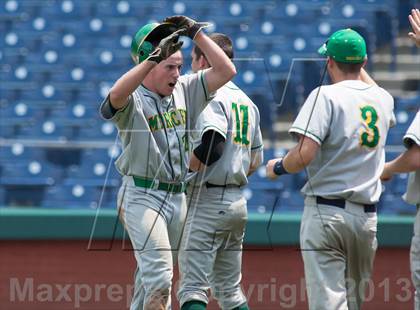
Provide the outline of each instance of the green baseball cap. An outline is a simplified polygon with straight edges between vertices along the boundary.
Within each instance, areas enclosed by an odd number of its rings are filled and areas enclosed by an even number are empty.
[[[345,29],[339,30],[332,34],[326,43],[318,49],[318,53],[322,55],[328,56],[338,62],[347,63],[361,63],[365,60],[367,56],[366,49],[366,44],[364,38],[357,32],[349,28]]]
[[[173,33],[176,29],[175,25],[171,23],[149,23],[140,28],[137,32],[132,40],[131,47],[131,56],[135,63],[138,64],[145,60],[154,50],[159,43],[161,39],[166,37]]]

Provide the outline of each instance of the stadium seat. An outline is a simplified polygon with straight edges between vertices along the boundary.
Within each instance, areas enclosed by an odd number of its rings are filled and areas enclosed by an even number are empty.
[[[380,201],[378,205],[378,214],[409,215],[415,215],[417,209],[412,205],[407,204],[400,196],[388,193],[384,193],[381,197]]]
[[[0,138],[8,142],[0,146],[0,184],[0,201],[12,205],[38,205],[44,196],[46,207],[97,207],[103,190],[103,206],[114,207],[120,178],[113,164],[119,150],[117,144],[117,131],[114,125],[101,119],[98,111],[100,103],[107,95],[114,82],[133,65],[130,55],[131,38],[144,23],[162,20],[166,16],[184,14],[199,20],[213,22],[208,32],[224,32],[233,38],[238,73],[234,80],[259,107],[264,137],[275,139],[273,125],[277,115],[294,115],[310,91],[317,86],[324,60],[303,61],[299,58],[320,58],[316,51],[336,29],[350,26],[366,36],[369,55],[378,50],[382,43],[391,41],[396,31],[382,31],[391,28],[389,17],[399,18],[399,25],[407,25],[406,14],[401,14],[401,4],[394,0],[361,0],[336,2],[315,0],[275,1],[246,1],[146,0],[50,0],[6,0],[0,3],[0,27],[2,34],[0,41]],[[283,176],[275,181],[266,180],[263,167],[250,178],[250,185],[246,188],[249,208],[252,212],[269,213],[277,196],[279,212],[300,212],[303,204],[299,191],[305,182],[305,173],[294,176]],[[395,98],[397,125],[390,130],[386,143],[394,150],[387,153],[387,160],[396,156],[403,150],[402,139],[417,110],[420,93],[409,98]],[[384,198],[381,202],[381,212],[400,213],[401,197],[407,180],[397,176],[385,187]],[[189,54],[193,45],[190,39],[183,37],[184,71],[190,70]],[[60,147],[64,142],[69,142],[72,148],[61,151],[66,155],[57,156],[57,143]],[[34,195],[34,202],[19,200],[19,196]],[[275,151],[267,148],[265,158],[273,158]],[[32,165],[32,175],[28,170],[31,161],[38,163]],[[46,145],[46,147],[34,147],[27,143]],[[104,173],[108,173],[107,185],[103,187],[105,179]],[[111,158],[108,154],[108,148],[113,148]],[[46,186],[46,195],[42,196]]]
[[[35,160],[39,162],[42,162],[46,160],[45,153],[45,149],[41,147],[25,146],[21,143],[17,142],[10,145],[2,146],[0,153],[0,165],[8,164],[12,164],[24,160],[24,161]]]
[[[53,140],[59,142],[73,140],[75,135],[74,129],[72,127],[61,124],[58,120],[44,119],[42,123],[38,122],[34,122],[34,124],[20,128],[19,132],[17,136],[22,139],[26,139]]]
[[[49,164],[44,161],[38,161],[34,159],[17,161],[11,163],[3,162],[0,180],[0,185],[13,186],[11,185],[40,186],[45,186],[54,184],[56,181],[61,179],[63,175],[63,171],[57,166]]]
[[[47,188],[44,195],[43,204],[42,202],[43,207],[48,208],[93,208],[93,209],[97,208],[99,203],[100,193],[96,186],[89,186],[78,184],[68,185],[52,186]]]
[[[98,160],[92,163],[86,160],[83,160],[80,166],[72,166],[68,168],[67,177],[64,183],[70,185],[74,184],[78,184],[92,186],[109,186],[114,187],[119,186],[120,182],[120,177],[115,168],[111,160],[106,161],[102,161]]]
[[[420,95],[409,98],[396,98],[395,103],[395,108],[400,111],[402,110],[405,111],[415,111],[419,108],[420,96]]]
[[[6,190],[2,187],[0,187],[0,208],[6,206],[6,200],[5,195],[6,197],[5,191]]]
[[[257,191],[253,191],[249,189],[244,191],[244,195],[247,200],[247,206],[249,211],[251,212],[266,213],[271,214],[275,209],[275,204],[277,196],[275,192],[271,191],[265,191],[261,190]]]

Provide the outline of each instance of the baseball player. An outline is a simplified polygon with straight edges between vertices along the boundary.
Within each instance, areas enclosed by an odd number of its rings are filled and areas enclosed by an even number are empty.
[[[259,123],[259,111],[255,104],[233,82],[229,82],[218,90],[216,96],[203,111],[197,121],[196,139],[192,142],[194,146],[190,161],[190,169],[199,172],[190,182],[187,194],[189,208],[179,255],[180,285],[178,296],[182,310],[205,310],[208,302],[207,292],[210,287],[214,296],[222,309],[248,310],[247,301],[240,287],[241,277],[242,245],[247,217],[246,201],[240,189],[247,184],[247,176],[254,172],[262,162],[263,154],[263,143]],[[200,46],[195,46],[192,51],[192,68],[194,72],[212,67]],[[233,58],[232,41],[225,35],[217,33],[210,36],[224,51],[229,58]]]
[[[381,178],[384,182],[390,180],[395,173],[405,173],[410,172],[407,191],[403,197],[406,202],[417,206],[417,210],[414,228],[414,235],[412,239],[410,253],[410,262],[412,275],[412,279],[416,289],[415,296],[415,310],[420,310],[420,300],[419,296],[420,288],[420,212],[418,211],[420,206],[420,123],[420,111],[418,111],[413,121],[407,131],[403,139],[404,144],[407,150],[397,158],[390,162],[386,163]]]
[[[136,66],[120,77],[111,89],[108,96],[101,106],[101,113],[104,118],[112,120],[118,128],[123,150],[115,165],[122,176],[122,184],[118,197],[118,202],[120,217],[130,237],[137,263],[134,294],[130,309],[169,309],[173,266],[177,256],[170,250],[178,248],[186,213],[185,183],[184,178],[187,172],[187,159],[188,133],[190,129],[194,128],[196,119],[212,97],[212,93],[229,81],[236,73],[234,65],[218,46],[201,31],[204,25],[184,16],[169,17],[162,23],[147,24],[138,31],[132,42],[131,52]],[[180,35],[187,35],[203,50],[212,67],[192,75],[180,76],[183,59],[179,50],[182,44],[178,39]]]
[[[373,82],[362,68],[367,60],[365,40],[357,32],[350,29],[336,31],[318,51],[327,57],[327,69],[333,84],[316,88],[307,98],[289,132],[300,140],[296,146],[290,150],[284,158],[270,160],[266,167],[267,177],[274,178],[283,174],[296,173],[307,167],[308,180],[302,190],[305,197],[305,206],[301,222],[300,243],[304,265],[309,309],[359,309],[363,300],[364,291],[370,277],[377,244],[376,236],[377,224],[376,204],[381,194],[381,184],[379,178],[384,166],[385,160],[384,146],[388,130],[395,122],[393,111],[394,104],[391,95]]]
[[[420,111],[418,111],[414,119],[403,138],[403,142],[407,150],[393,161],[386,163],[381,178],[384,182],[390,180],[394,174],[411,172],[408,181],[407,191],[403,197],[406,202],[410,204],[416,205],[417,209],[414,227],[414,233],[411,244],[410,253],[410,261],[412,280],[415,286],[415,310],[420,310],[420,222],[420,214],[419,210],[420,206]],[[420,10],[413,9],[409,17],[414,33],[410,31],[409,35],[417,46],[420,47]]]

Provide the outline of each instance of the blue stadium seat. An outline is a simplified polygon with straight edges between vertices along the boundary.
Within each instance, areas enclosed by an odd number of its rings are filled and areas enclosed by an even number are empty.
[[[42,9],[41,14],[47,18],[52,19],[58,19],[64,21],[69,20],[80,19],[90,16],[91,9],[90,6],[90,1],[63,0],[64,1],[57,1],[49,2],[45,5],[43,5],[41,9]]]
[[[120,185],[121,178],[114,165],[114,161],[118,156],[120,152],[120,148],[117,146],[113,146],[107,149],[88,149],[83,151],[79,165],[72,165],[67,168],[67,174],[64,183],[68,185],[80,184],[82,185],[91,186],[106,187],[105,191],[109,191],[108,187],[116,188]]]
[[[407,111],[417,111],[419,107],[420,100],[420,96],[419,95],[411,98],[395,98],[395,108],[400,111],[402,110]]]
[[[43,162],[46,160],[45,155],[45,150],[41,147],[25,146],[21,143],[17,142],[10,145],[2,146],[0,152],[0,165],[5,164],[12,164],[16,162],[34,160],[34,161]]]
[[[208,21],[208,17],[212,18],[212,14],[211,3],[202,1],[201,2],[188,0],[179,0],[167,3],[170,10],[170,15],[185,15],[190,16],[198,20],[204,20]]]
[[[42,110],[40,109],[35,108],[23,102],[18,102],[14,104],[11,104],[1,109],[2,117],[8,119],[7,121],[11,123],[14,122],[18,123],[26,121],[31,120],[36,117],[40,119],[43,115]]]
[[[320,9],[322,4],[305,1],[283,2],[277,1],[279,2],[273,2],[266,6],[265,15],[267,19],[270,19],[276,22],[294,23],[297,24],[310,20],[314,20]]]
[[[18,130],[17,126],[10,126],[10,124],[5,124],[5,122],[0,122],[0,137],[8,139],[10,138],[14,138],[15,137]]]
[[[116,208],[117,206],[117,197],[119,189],[118,185],[114,187],[110,186],[105,186],[107,187],[102,187],[100,190],[100,198],[98,203],[98,207],[101,208]]]
[[[385,184],[386,189],[387,189],[386,193],[392,193],[397,196],[401,196],[406,192],[407,188],[408,174],[398,174],[393,177],[393,178],[389,183],[387,187]]]
[[[118,132],[112,124],[101,120],[98,111],[99,105],[121,74],[133,66],[129,53],[132,37],[141,26],[148,22],[157,21],[169,15],[184,14],[202,21],[211,21],[215,25],[207,31],[225,32],[233,38],[238,72],[235,81],[254,101],[260,109],[261,123],[265,137],[275,138],[272,126],[276,114],[295,113],[302,99],[316,86],[317,78],[323,62],[295,62],[286,91],[286,80],[293,58],[320,57],[315,53],[333,31],[345,27],[352,27],[366,36],[369,53],[392,39],[393,32],[381,31],[391,27],[389,16],[405,15],[399,25],[407,24],[405,13],[401,14],[402,3],[394,0],[359,0],[336,3],[322,0],[266,1],[237,0],[216,2],[189,0],[168,1],[164,0],[50,0],[4,0],[0,5],[0,30],[3,35],[0,40],[0,107],[1,111],[0,138],[57,141],[74,141],[79,144],[92,140],[102,146],[113,145]],[[95,175],[94,167],[99,163],[108,167],[109,159],[106,149],[81,151],[81,158],[74,158],[74,162],[57,162],[67,174],[65,179],[60,177],[53,180],[64,186],[49,189],[50,199],[46,196],[48,206],[76,206],[78,202],[89,208],[89,202],[98,201],[103,175]],[[302,207],[302,198],[298,191],[305,182],[304,174],[283,177],[274,182],[267,180],[260,171],[252,176],[248,188],[250,211],[264,213],[270,212],[270,206],[264,204],[280,195],[278,203],[282,212],[293,212]],[[51,150],[14,146],[2,147],[0,156],[1,176],[12,176],[9,163],[16,160],[17,176],[24,175],[23,161],[35,160],[48,170],[51,165]],[[418,109],[419,95],[410,99],[396,98],[397,126],[390,131],[386,145],[402,147],[402,137]],[[386,187],[383,206],[386,213],[388,201],[400,206],[400,197],[406,182],[396,177]],[[28,203],[16,198],[31,194],[28,184],[9,195],[10,190],[11,184],[2,200],[11,205]],[[118,186],[114,183],[104,188],[105,201],[109,207],[115,207],[115,197]],[[190,68],[188,56],[193,44],[190,39],[183,38],[185,42],[183,49],[186,70]],[[74,198],[71,191],[74,185],[86,186],[85,195]],[[111,179],[120,179],[112,164]],[[393,158],[401,152],[387,152],[387,158]],[[32,185],[37,189],[48,183],[44,181]],[[34,190],[35,202],[39,202],[38,190]],[[284,92],[283,107],[277,107]],[[390,207],[393,213],[401,212]]]
[[[0,185],[16,185],[39,186],[44,186],[51,185],[55,183],[62,178],[63,172],[60,168],[54,165],[49,164],[44,161],[37,161],[32,159],[30,160],[24,160],[16,162],[10,163],[2,163],[2,169],[0,181]]]
[[[258,190],[244,189],[244,195],[247,201],[247,206],[249,211],[251,212],[266,213],[271,214],[275,209],[275,205],[276,199],[278,195],[273,191],[268,191]]]
[[[4,206],[6,206],[6,192],[4,188],[2,187],[0,187],[0,208]]]
[[[87,106],[82,103],[77,103],[73,105],[69,104],[60,108],[52,109],[50,113],[50,117],[61,124],[67,126],[71,126],[84,127],[88,124],[92,122],[97,122],[98,116],[97,109],[91,106]]]
[[[74,139],[75,133],[73,128],[69,126],[65,126],[56,120],[50,119],[45,119],[41,122],[36,122],[32,125],[21,127],[17,135],[19,138],[26,139],[52,140],[59,142],[60,140],[61,142]]]
[[[72,185],[66,185],[52,186],[47,188],[45,192],[44,198],[42,204],[43,207],[48,208],[97,208],[99,202],[100,194],[98,187],[94,186],[89,186],[78,184]]]
[[[27,184],[3,184],[0,188],[0,193],[2,188],[4,189],[4,193],[2,206],[9,207],[42,207],[42,200],[45,188],[45,184],[31,184],[30,186]]]
[[[7,0],[9,1],[4,1],[0,7],[0,14],[4,15],[9,14],[17,14],[22,12],[22,7],[19,0]]]
[[[98,122],[91,122],[91,125],[88,125],[81,127],[78,135],[77,139],[82,140],[93,140],[108,141],[112,142],[116,141],[117,134],[117,130],[115,126],[110,122],[96,121]]]
[[[396,119],[397,123],[395,127],[391,128],[388,133],[387,140],[387,145],[402,145],[403,141],[403,138],[408,128],[412,122],[415,116],[416,112],[416,110],[401,110],[395,112]]]
[[[285,180],[281,179],[276,180],[274,181],[270,180],[265,177],[265,168],[266,167],[262,166],[249,178],[249,183],[248,188],[257,193],[260,191],[272,190],[273,191],[280,191],[284,189],[287,184]],[[287,177],[286,175],[286,179],[287,181]]]
[[[66,180],[64,182],[68,185],[78,184],[90,186],[109,186],[114,187],[119,186],[120,182],[120,177],[111,161],[99,161],[99,160],[92,163],[85,161],[84,160],[80,166],[72,166],[68,169],[67,176]]]
[[[401,196],[396,195],[388,193],[384,193],[381,197],[380,201],[378,205],[378,212],[379,214],[408,215],[415,215],[416,211],[415,207],[404,202]]]
[[[302,194],[298,191],[294,190],[290,191],[288,190],[284,190],[281,194],[279,200],[276,210],[276,211],[281,212],[303,212],[304,204],[304,200]]]

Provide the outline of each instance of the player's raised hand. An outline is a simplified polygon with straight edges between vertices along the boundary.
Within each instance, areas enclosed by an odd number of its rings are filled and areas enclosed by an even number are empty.
[[[157,62],[155,63],[160,63],[161,61],[166,59],[173,54],[179,50],[182,46],[183,42],[179,40],[179,36],[185,33],[185,29],[179,29],[170,35],[160,41],[159,45],[157,47],[150,55],[147,59],[147,60]]]
[[[409,32],[408,35],[413,41],[416,45],[418,47],[420,47],[420,13],[419,9],[412,9],[411,14],[410,16],[409,14],[409,21],[411,25],[413,32]]]
[[[185,29],[186,31],[185,35],[189,37],[193,40],[198,32],[203,28],[207,27],[211,25],[211,23],[205,22],[198,22],[186,16],[180,15],[176,15],[178,16],[173,16],[165,18],[162,22],[170,23],[174,24],[178,29]]]

